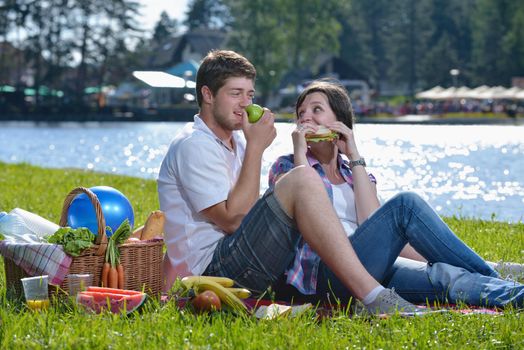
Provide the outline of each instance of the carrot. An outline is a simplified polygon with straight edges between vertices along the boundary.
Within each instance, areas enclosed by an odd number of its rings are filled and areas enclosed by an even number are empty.
[[[115,267],[111,267],[109,271],[108,282],[108,287],[111,288],[118,288],[118,275],[117,268]]]
[[[122,264],[118,264],[117,266],[118,280],[118,288],[120,289],[124,289],[124,285],[125,279],[124,269]]]
[[[102,273],[102,277],[101,284],[103,287],[108,287],[108,278],[109,274],[110,266],[109,262],[105,262],[103,265]]]

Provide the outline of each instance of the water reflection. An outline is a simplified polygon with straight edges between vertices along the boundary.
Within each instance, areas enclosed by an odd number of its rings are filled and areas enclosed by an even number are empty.
[[[519,174],[524,174],[524,162],[521,158],[524,151],[524,126],[375,125],[363,124],[355,128],[360,152],[367,160],[370,171],[377,177],[380,196],[384,200],[403,190],[416,191],[428,200],[438,212],[444,215],[457,215],[490,219],[493,213],[498,220],[522,221],[524,210],[524,181]],[[43,166],[72,167],[155,179],[158,174],[160,163],[170,143],[184,123],[133,123],[111,124],[90,123],[86,124],[66,123],[55,125],[36,125],[29,123],[1,123],[0,128],[0,160],[10,162],[26,162]],[[277,156],[292,150],[290,135],[293,124],[277,124],[278,136],[274,143],[264,154],[261,187],[265,191],[269,165]]]

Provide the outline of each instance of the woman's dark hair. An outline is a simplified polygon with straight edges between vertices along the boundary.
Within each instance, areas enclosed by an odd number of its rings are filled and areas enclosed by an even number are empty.
[[[306,87],[297,98],[296,107],[296,114],[298,117],[298,110],[304,101],[304,100],[309,94],[317,92],[325,94],[328,100],[330,107],[336,115],[337,120],[342,122],[351,129],[353,128],[354,116],[352,105],[348,92],[337,80],[329,79],[320,79],[313,81],[309,84]]]
[[[245,57],[233,51],[221,50],[211,50],[203,60],[198,70],[196,80],[196,92],[198,105],[201,106],[203,98],[201,90],[203,86],[207,86],[214,96],[221,87],[225,85],[226,80],[231,77],[244,77],[254,81],[256,77],[256,69]]]

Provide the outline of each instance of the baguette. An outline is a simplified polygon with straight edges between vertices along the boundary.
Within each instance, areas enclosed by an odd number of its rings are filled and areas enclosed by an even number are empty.
[[[152,239],[156,237],[163,236],[165,219],[165,216],[163,212],[159,210],[156,210],[151,212],[143,228],[140,238],[142,240],[148,240]]]
[[[144,225],[141,226],[135,229],[129,238],[136,238],[140,239],[142,234],[143,228],[144,230]]]

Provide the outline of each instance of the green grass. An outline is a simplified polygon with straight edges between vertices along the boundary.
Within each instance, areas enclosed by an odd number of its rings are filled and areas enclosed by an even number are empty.
[[[330,318],[315,320],[313,312],[294,319],[261,321],[245,316],[236,316],[224,312],[201,316],[179,309],[172,303],[161,304],[151,299],[138,313],[127,316],[105,314],[99,315],[87,314],[66,303],[59,303],[46,312],[28,312],[20,301],[12,301],[5,298],[5,277],[0,273],[0,349],[107,349],[209,349],[213,348],[238,349],[313,349],[382,348],[389,349],[412,348],[467,348],[471,349],[498,348],[524,348],[524,314],[511,309],[498,316],[480,315],[439,314],[416,319],[405,319],[395,316],[385,320],[349,317],[342,311],[338,311]],[[65,170],[45,169],[24,164],[12,165],[0,163],[0,210],[9,211],[16,206],[36,213],[58,223],[63,200],[70,190],[78,186],[108,185],[117,188],[128,197],[134,206],[137,223],[143,223],[151,210],[158,209],[155,181],[78,170]],[[524,262],[524,223],[515,224],[448,218],[447,222],[461,238],[487,259],[498,259]]]

